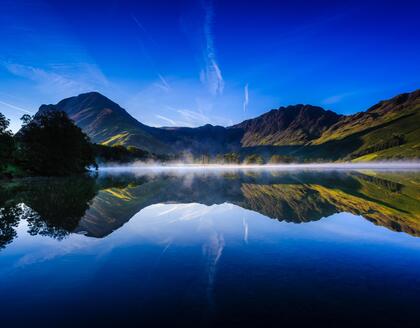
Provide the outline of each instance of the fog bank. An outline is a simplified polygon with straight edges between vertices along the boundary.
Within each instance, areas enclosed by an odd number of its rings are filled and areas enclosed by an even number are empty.
[[[359,170],[363,169],[386,170],[420,170],[420,161],[394,161],[390,162],[384,161],[382,162],[336,163],[332,163],[278,164],[251,165],[241,164],[198,164],[176,163],[159,164],[155,163],[144,163],[138,162],[130,164],[112,164],[101,166],[98,169],[102,171],[115,170],[244,170],[300,170]]]

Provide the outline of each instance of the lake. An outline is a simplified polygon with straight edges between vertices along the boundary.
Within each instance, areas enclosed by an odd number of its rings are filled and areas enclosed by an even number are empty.
[[[0,183],[0,314],[2,327],[80,327],[84,326],[205,327],[259,327],[322,326],[419,327],[420,320],[420,171],[358,170],[255,170],[233,169],[219,170],[111,169],[87,176],[64,178],[31,178]]]

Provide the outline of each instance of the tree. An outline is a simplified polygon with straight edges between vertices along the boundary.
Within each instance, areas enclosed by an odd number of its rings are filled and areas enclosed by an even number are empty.
[[[0,114],[0,173],[4,170],[6,166],[11,160],[12,154],[14,150],[14,141],[10,130],[8,130],[10,122],[1,112]]]
[[[24,114],[20,119],[22,122],[23,126],[25,126],[31,122],[33,118],[32,116],[28,114]]]
[[[0,134],[2,134],[7,133],[10,122],[1,112],[0,114]]]
[[[293,158],[289,156],[283,155],[272,155],[270,159],[270,163],[275,164],[287,163],[291,163],[293,162]]]
[[[31,122],[27,123],[17,135],[18,145],[19,146],[18,153],[19,164],[30,173],[38,175],[56,176],[57,175],[66,175],[83,172],[90,166],[96,166],[94,153],[88,138],[68,117],[64,112],[52,110],[44,113],[34,118]]]
[[[249,155],[244,159],[244,163],[247,164],[255,164],[260,165],[264,164],[264,160],[263,159],[260,155],[254,154],[250,155]]]
[[[222,154],[217,154],[215,157],[214,161],[216,162],[214,163],[221,164],[222,164],[224,160],[224,158]]]
[[[223,159],[224,157],[224,163],[231,164],[239,164],[240,160],[240,157],[238,153],[232,152],[230,153],[228,153],[224,154]]]
[[[91,200],[95,197],[97,192],[96,185],[96,178],[89,176],[74,176],[70,177],[39,178],[34,181],[22,182],[19,186],[22,192],[18,193],[16,197],[19,202],[25,203],[31,210],[27,210],[24,217],[28,224],[28,233],[32,235],[44,235],[59,239],[63,238],[76,229],[81,219],[90,206]]]
[[[210,156],[207,154],[202,154],[200,157],[200,164],[209,164],[210,162]]]
[[[132,146],[125,147],[121,145],[114,146],[110,146],[94,144],[92,146],[96,157],[99,162],[110,162],[125,163],[137,161],[143,161],[152,160],[158,157],[146,151]]]

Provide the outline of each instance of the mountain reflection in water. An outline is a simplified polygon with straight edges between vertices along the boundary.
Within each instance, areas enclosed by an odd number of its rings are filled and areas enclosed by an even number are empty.
[[[112,170],[100,171],[99,175],[62,178],[35,178],[3,182],[0,186],[0,312],[4,327],[187,327],[276,327],[280,326],[365,327],[417,327],[420,293],[420,174],[416,172],[358,171],[283,171],[270,170],[183,171]]]
[[[85,176],[65,178],[35,178],[5,183],[0,186],[0,247],[5,247],[16,235],[15,228],[22,219],[28,222],[28,232],[32,235],[40,234],[60,239],[71,233],[82,233],[90,237],[102,238],[120,228],[142,209],[155,204],[182,204],[197,203],[207,205],[230,203],[261,214],[269,218],[287,222],[300,223],[319,220],[337,213],[346,212],[360,216],[376,224],[394,231],[402,232],[415,236],[420,236],[420,173],[412,172],[296,171],[298,172],[266,171],[259,172],[238,170],[226,172],[197,172],[181,173],[177,172],[155,173],[140,172],[102,173],[98,176]]]

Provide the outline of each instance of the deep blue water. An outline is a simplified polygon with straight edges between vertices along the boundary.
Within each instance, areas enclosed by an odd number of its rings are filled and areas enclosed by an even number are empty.
[[[418,327],[420,323],[420,204],[419,173],[371,172],[230,172],[225,174],[117,172],[76,179],[31,179],[3,186],[0,262],[0,311],[2,327],[105,327],[152,327],[193,326],[234,327],[347,326]]]

